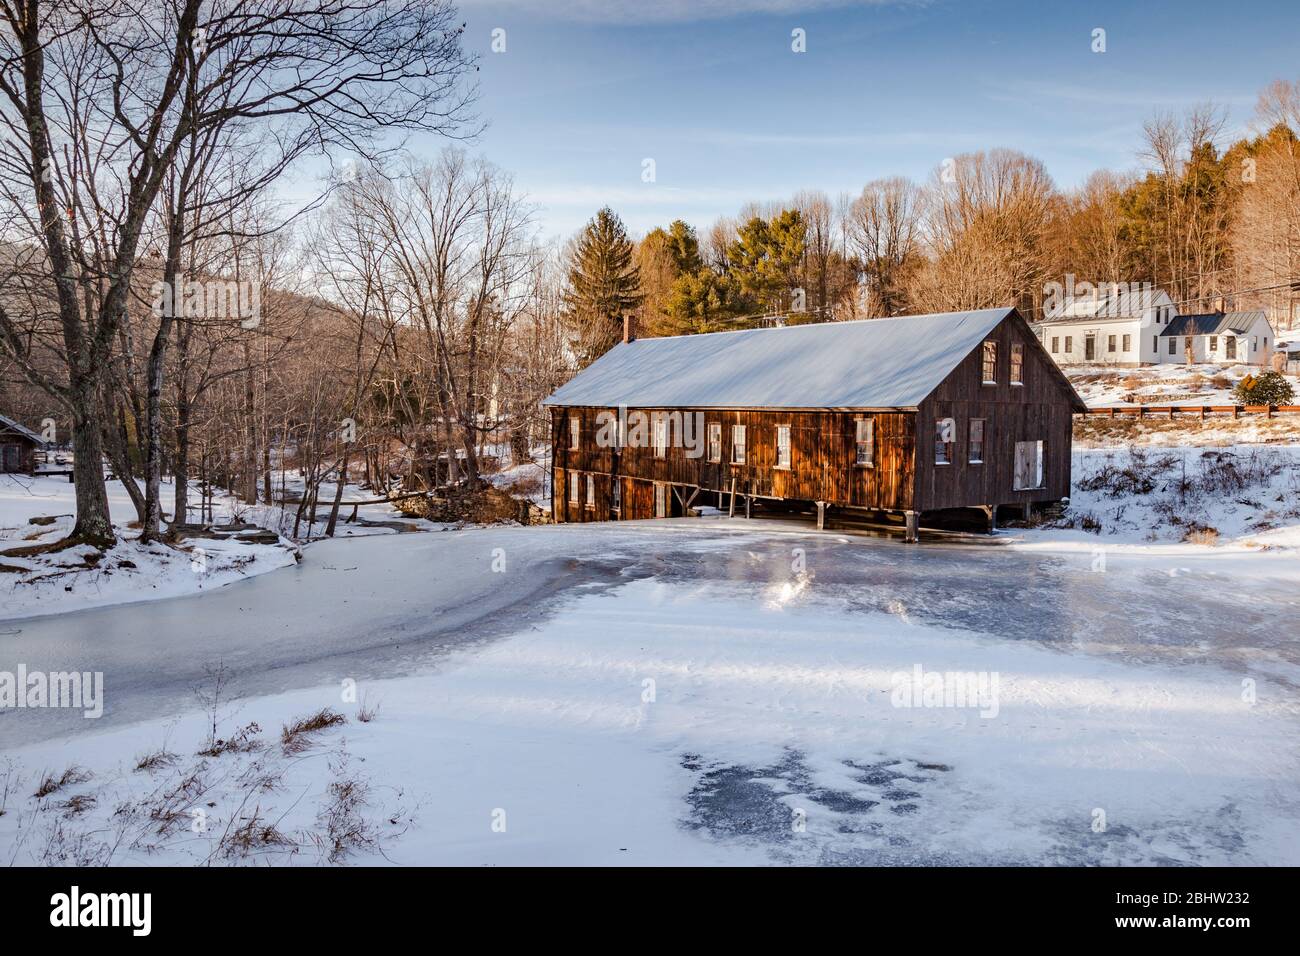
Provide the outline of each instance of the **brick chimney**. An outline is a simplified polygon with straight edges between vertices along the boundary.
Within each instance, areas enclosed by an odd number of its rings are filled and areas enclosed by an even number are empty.
[[[629,343],[634,342],[637,337],[637,320],[635,315],[624,315],[624,320],[623,343]]]

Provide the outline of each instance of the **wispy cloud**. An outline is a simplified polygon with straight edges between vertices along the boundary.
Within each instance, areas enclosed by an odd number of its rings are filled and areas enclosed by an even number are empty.
[[[923,6],[926,0],[548,0],[542,14],[548,19],[592,23],[637,25],[657,23],[681,23],[727,19],[751,15],[787,15],[797,13],[813,13],[844,8],[895,5]],[[461,0],[461,7],[475,11],[496,11],[533,14],[538,12],[537,0]]]

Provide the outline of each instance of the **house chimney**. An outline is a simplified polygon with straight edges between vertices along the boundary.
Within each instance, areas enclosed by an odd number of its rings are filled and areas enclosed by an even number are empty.
[[[635,315],[624,315],[624,321],[623,342],[628,343],[635,342],[637,335],[637,320]]]

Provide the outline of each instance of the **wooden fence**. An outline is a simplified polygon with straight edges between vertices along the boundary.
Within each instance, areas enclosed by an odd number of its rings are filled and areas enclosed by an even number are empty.
[[[1231,415],[1235,420],[1243,415],[1263,415],[1270,419],[1277,415],[1300,413],[1300,405],[1271,406],[1267,405],[1121,405],[1089,408],[1083,415],[1090,417],[1098,416],[1114,418],[1127,417],[1145,418],[1158,417],[1170,418],[1194,416],[1204,421],[1209,415]]]

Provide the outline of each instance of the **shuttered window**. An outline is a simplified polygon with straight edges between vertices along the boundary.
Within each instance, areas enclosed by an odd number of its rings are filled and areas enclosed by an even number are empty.
[[[872,466],[874,462],[874,419],[859,419],[855,423],[856,464],[860,466]]]

